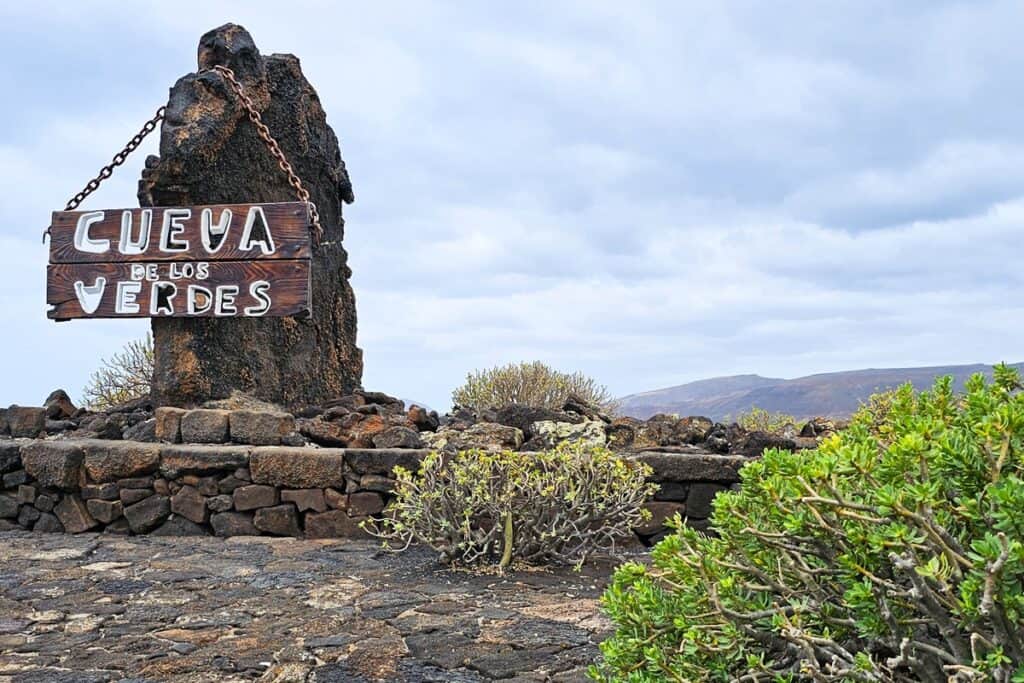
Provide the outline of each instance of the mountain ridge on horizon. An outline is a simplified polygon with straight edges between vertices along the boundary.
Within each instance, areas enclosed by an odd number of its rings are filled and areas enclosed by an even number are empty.
[[[819,373],[791,379],[765,377],[755,374],[744,374],[702,379],[680,385],[630,394],[618,399],[620,414],[643,419],[661,413],[684,415],[701,415],[720,422],[756,407],[770,411],[790,414],[801,420],[821,415],[839,418],[849,417],[870,394],[910,382],[919,390],[930,387],[938,376],[952,375],[956,388],[961,388],[968,377],[980,371],[991,377],[993,365],[973,364],[900,368],[875,368]],[[1024,372],[1024,362],[1007,364]]]

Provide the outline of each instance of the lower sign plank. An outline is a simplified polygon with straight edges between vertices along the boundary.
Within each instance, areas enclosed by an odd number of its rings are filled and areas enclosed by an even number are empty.
[[[76,318],[187,317],[249,317],[306,315],[310,313],[310,260],[294,260],[79,264],[50,264],[47,271],[47,302],[52,308],[47,312],[50,318],[61,320]]]

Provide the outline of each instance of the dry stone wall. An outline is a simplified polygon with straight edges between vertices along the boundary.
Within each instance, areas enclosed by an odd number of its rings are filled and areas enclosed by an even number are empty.
[[[0,530],[20,528],[44,532],[185,535],[272,535],[317,538],[364,538],[360,522],[382,514],[392,494],[395,466],[415,470],[428,451],[424,449],[347,449],[255,444],[157,443],[95,439],[42,439],[0,438]],[[653,514],[651,521],[635,531],[638,539],[649,544],[664,535],[664,521],[679,512],[697,527],[706,527],[713,495],[735,484],[745,457],[715,454],[646,452],[628,456],[652,466],[660,490],[648,505]],[[224,416],[208,411],[162,416],[173,432],[204,436],[220,433]],[[227,416],[229,426],[235,424],[233,413]],[[260,441],[268,433],[258,429]]]

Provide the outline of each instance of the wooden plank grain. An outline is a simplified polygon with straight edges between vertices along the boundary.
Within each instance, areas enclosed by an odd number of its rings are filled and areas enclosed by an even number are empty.
[[[162,207],[84,211],[59,211],[53,213],[50,228],[50,263],[102,263],[123,262],[303,259],[311,257],[310,221],[308,205],[302,202],[216,205],[187,207]],[[149,223],[148,240],[142,225]],[[124,224],[130,228],[122,235]],[[247,231],[246,226],[251,220],[251,229]]]
[[[57,320],[80,318],[206,317],[275,317],[308,315],[311,311],[310,292],[310,261],[305,259],[279,260],[260,261],[218,261],[195,263],[163,263],[141,264],[119,263],[82,264],[49,264],[47,271],[47,303],[52,307],[47,316]]]

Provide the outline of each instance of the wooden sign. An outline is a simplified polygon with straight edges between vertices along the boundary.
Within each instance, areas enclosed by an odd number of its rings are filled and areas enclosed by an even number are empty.
[[[310,313],[310,218],[308,204],[301,202],[54,212],[50,229],[50,264],[47,271],[48,316],[52,319],[146,317],[237,317],[290,316]]]

